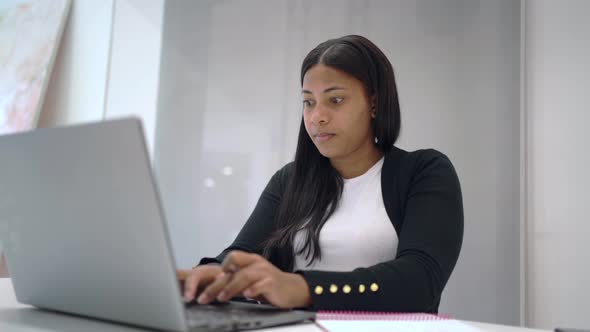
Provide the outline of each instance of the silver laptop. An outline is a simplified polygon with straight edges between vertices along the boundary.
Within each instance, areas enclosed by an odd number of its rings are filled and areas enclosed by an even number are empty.
[[[269,306],[233,302],[223,305],[194,305],[187,308],[182,300],[163,211],[152,174],[140,120],[129,118],[59,128],[43,129],[0,137],[0,234],[17,298],[20,302],[47,309],[157,329],[179,331],[235,330],[256,328],[297,322],[315,317],[312,312],[279,309]]]

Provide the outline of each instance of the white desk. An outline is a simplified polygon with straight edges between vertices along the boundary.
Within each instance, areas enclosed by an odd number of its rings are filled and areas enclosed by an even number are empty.
[[[47,311],[39,310],[27,305],[20,304],[16,300],[10,279],[4,278],[0,278],[0,331],[21,332],[32,332],[53,331],[76,332],[80,331],[95,332],[127,332],[150,331],[138,328],[130,327],[89,319]],[[479,331],[486,332],[533,332],[550,331],[548,330],[539,330],[475,322],[463,321],[461,322]],[[315,325],[310,323],[282,327],[265,329],[259,331],[296,332],[322,332],[322,330]]]

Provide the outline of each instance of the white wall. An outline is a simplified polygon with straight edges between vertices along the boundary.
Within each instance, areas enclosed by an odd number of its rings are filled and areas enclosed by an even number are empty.
[[[589,134],[590,114],[590,22],[590,2],[583,0],[554,1],[548,0],[526,1],[526,87],[528,159],[527,165],[528,221],[527,234],[528,244],[526,297],[527,303],[527,325],[551,329],[559,325],[590,329],[590,250],[587,245],[590,232],[590,176],[588,172],[590,164]]]
[[[143,121],[149,153],[153,152],[155,128],[157,92],[159,77],[162,21],[164,6],[164,0],[116,0],[114,8],[113,29],[106,103],[106,118],[113,118],[132,115],[140,117]]]
[[[134,115],[142,119],[150,154],[152,153],[155,128],[157,89],[158,87],[163,7],[164,0],[141,1],[137,0],[114,0],[97,2],[89,0],[72,0],[71,14],[65,28],[61,46],[57,55],[54,69],[48,87],[46,99],[39,121],[39,127],[48,127]]]
[[[48,127],[82,122],[102,120],[104,113],[105,99],[108,65],[112,19],[113,0],[100,2],[89,0],[73,0],[70,9],[70,16],[66,24],[60,47],[57,54],[52,75],[47,88],[45,101],[40,115],[38,127]]]

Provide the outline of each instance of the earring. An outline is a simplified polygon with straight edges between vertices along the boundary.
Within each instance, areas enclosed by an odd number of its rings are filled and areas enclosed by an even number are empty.
[[[374,140],[375,144],[378,144],[379,140],[377,136],[375,136]]]

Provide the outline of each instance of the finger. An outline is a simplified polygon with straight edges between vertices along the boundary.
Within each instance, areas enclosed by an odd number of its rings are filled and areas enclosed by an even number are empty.
[[[266,300],[265,294],[270,291],[272,281],[270,277],[266,277],[252,284],[248,287],[242,293],[244,297],[258,299],[258,300],[262,299]]]
[[[196,295],[198,295],[199,288],[204,288],[215,280],[215,278],[218,274],[222,272],[219,265],[210,264],[196,267],[190,270],[183,270],[180,272],[176,272],[182,277],[186,272],[184,283],[182,280],[181,282],[185,294],[184,296],[186,301],[192,301]]]
[[[201,304],[205,304],[209,303],[217,297],[219,293],[225,286],[229,281],[232,276],[233,275],[229,273],[222,272],[216,276],[214,281],[201,293],[197,299],[197,302]]]
[[[267,270],[264,263],[257,263],[246,267],[239,270],[238,272],[234,273],[232,278],[225,286],[217,296],[217,300],[222,301],[226,301],[239,294],[244,290],[254,283],[267,276],[268,275]]]
[[[199,284],[199,273],[196,271],[192,271],[192,273],[190,273],[185,277],[184,284],[184,301],[189,302],[193,300],[195,296],[196,290]]]
[[[177,271],[176,269],[176,275],[178,280],[180,281],[184,281],[190,275],[191,271],[191,270],[178,269]]]
[[[243,251],[231,251],[224,259],[221,266],[223,271],[228,272],[236,272],[240,269],[252,264],[257,261],[264,259],[260,256],[255,254],[248,253]]]

